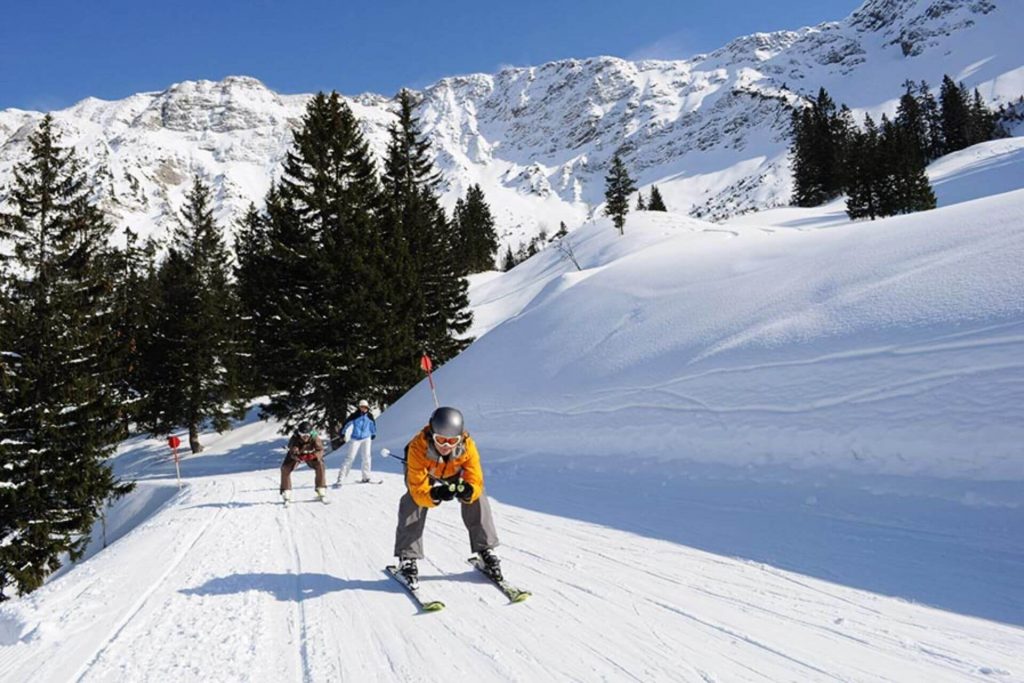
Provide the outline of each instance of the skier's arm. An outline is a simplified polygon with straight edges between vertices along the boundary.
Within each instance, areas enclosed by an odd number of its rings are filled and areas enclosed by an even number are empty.
[[[437,503],[432,498],[430,494],[431,486],[430,477],[428,471],[428,459],[426,455],[426,441],[422,433],[416,436],[408,445],[406,449],[406,482],[408,490],[415,503],[420,507],[429,508],[436,507]]]
[[[471,497],[466,502],[471,503],[476,501],[480,496],[483,490],[483,473],[478,450],[472,438],[467,435],[465,439],[465,444],[467,460],[462,465],[462,471],[461,476],[463,480],[471,485],[473,489]]]

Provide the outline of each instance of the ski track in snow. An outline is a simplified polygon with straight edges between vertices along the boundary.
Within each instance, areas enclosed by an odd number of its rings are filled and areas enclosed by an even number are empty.
[[[389,563],[401,477],[386,473],[382,487],[345,486],[332,492],[329,507],[312,502],[311,473],[296,473],[296,503],[285,509],[277,500],[276,470],[191,479],[188,489],[154,517],[104,551],[15,606],[25,624],[40,619],[58,624],[0,649],[0,681],[157,681],[500,680],[930,680],[1010,680],[1021,674],[1024,629],[941,611],[809,578],[758,563],[723,557],[606,527],[494,503],[507,577],[535,595],[517,606],[464,562],[471,552],[457,506],[442,506],[429,512],[421,572],[423,588],[448,605],[442,613],[420,614],[406,593],[381,571]],[[189,530],[159,573],[148,562],[132,562]],[[98,577],[106,579],[99,601],[79,601],[77,596],[94,589]]]
[[[218,523],[224,512],[221,508],[206,521],[187,548],[181,553],[170,567],[144,592],[136,603],[130,609],[128,614],[115,628],[99,647],[95,654],[73,678],[78,681],[87,680],[88,673],[97,662],[101,660],[107,651],[114,645],[121,634],[135,619],[146,606],[157,591],[194,551],[207,532]],[[234,499],[234,483],[232,489],[229,501]]]

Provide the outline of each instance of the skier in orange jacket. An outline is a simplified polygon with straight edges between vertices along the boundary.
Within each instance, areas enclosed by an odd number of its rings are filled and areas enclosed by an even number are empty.
[[[418,574],[416,560],[424,558],[422,537],[428,510],[444,502],[456,499],[460,501],[463,521],[468,531],[472,551],[478,554],[492,576],[501,580],[500,560],[491,550],[499,544],[488,499],[484,490],[484,480],[479,453],[474,441],[465,430],[463,415],[458,409],[442,406],[432,413],[428,425],[415,435],[405,448],[406,465],[405,472],[407,491],[400,500],[394,553],[400,559],[400,571],[410,583],[415,584]]]

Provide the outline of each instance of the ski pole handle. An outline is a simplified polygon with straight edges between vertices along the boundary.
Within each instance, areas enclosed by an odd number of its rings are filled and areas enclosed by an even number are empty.
[[[389,449],[385,448],[380,451],[380,454],[384,457],[388,457],[393,458],[402,462],[406,462],[405,458],[392,453]]]

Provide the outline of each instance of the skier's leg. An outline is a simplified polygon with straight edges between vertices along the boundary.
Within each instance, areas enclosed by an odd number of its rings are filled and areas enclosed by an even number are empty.
[[[308,465],[315,470],[315,489],[326,489],[326,469],[322,458],[316,458],[307,462]]]
[[[497,547],[499,542],[491,511],[489,500],[485,492],[482,492],[479,498],[473,504],[462,504],[462,517],[469,534],[471,548],[474,553],[487,549]]]
[[[287,490],[289,491],[292,489],[291,482],[291,474],[298,461],[287,455],[281,465],[280,494]]]
[[[423,542],[422,538],[428,509],[418,506],[407,491],[400,500],[395,543],[395,556],[401,559],[423,559]]]
[[[358,440],[351,440],[348,445],[348,449],[338,474],[337,483],[341,484],[348,474],[355,457],[358,443]]]
[[[371,449],[372,440],[369,438],[365,438],[360,445],[361,456],[362,474],[363,480],[368,480],[370,477],[371,469],[372,447]]]

